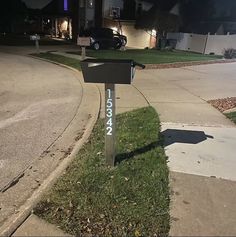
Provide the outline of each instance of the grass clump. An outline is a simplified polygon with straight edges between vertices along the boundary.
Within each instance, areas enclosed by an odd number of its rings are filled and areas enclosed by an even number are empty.
[[[229,49],[225,49],[223,55],[224,53],[224,57],[227,59],[232,59],[236,58],[236,49],[232,48],[227,48]]]
[[[227,113],[226,116],[230,119],[236,124],[236,112],[230,112],[232,113]]]
[[[35,213],[46,220],[59,226],[65,231],[73,235],[82,236],[167,236],[169,229],[169,195],[168,176],[167,159],[165,155],[159,131],[159,122],[158,117],[155,111],[152,107],[147,107],[117,116],[117,149],[116,166],[112,169],[105,165],[104,152],[104,120],[99,120],[95,126],[89,142],[81,149],[77,157],[57,183],[38,205],[35,210]]]

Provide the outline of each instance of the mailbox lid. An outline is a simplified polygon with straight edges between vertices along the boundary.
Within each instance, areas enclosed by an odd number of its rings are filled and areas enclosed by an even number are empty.
[[[96,59],[88,58],[90,59],[86,59],[81,62],[96,63],[96,62],[99,63],[131,63],[134,61],[131,59]]]
[[[40,35],[30,35],[30,40],[37,41],[35,40],[40,40]]]
[[[81,66],[83,74],[84,80],[85,82],[92,83],[102,83],[123,84],[131,84],[132,73],[133,67],[133,60],[125,59],[126,60],[118,59],[88,59],[81,61]]]

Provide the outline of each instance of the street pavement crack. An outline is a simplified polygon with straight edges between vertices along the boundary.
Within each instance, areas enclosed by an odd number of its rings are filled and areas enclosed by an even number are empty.
[[[7,192],[6,191],[14,186],[19,182],[22,177],[24,177],[25,173],[24,172],[20,174],[12,180],[6,185],[1,189],[0,190],[1,193]]]

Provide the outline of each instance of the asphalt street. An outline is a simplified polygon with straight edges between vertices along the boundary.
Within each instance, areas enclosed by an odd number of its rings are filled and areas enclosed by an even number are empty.
[[[73,118],[77,110],[81,100],[82,94],[82,87],[77,78],[70,70],[66,70],[58,66],[27,57],[0,53],[0,190],[7,186],[23,173],[25,169],[30,167],[31,163],[41,155],[63,132]]]

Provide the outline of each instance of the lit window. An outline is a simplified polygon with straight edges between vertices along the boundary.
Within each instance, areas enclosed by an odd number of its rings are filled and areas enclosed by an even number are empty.
[[[64,0],[64,11],[68,11],[68,0]]]

